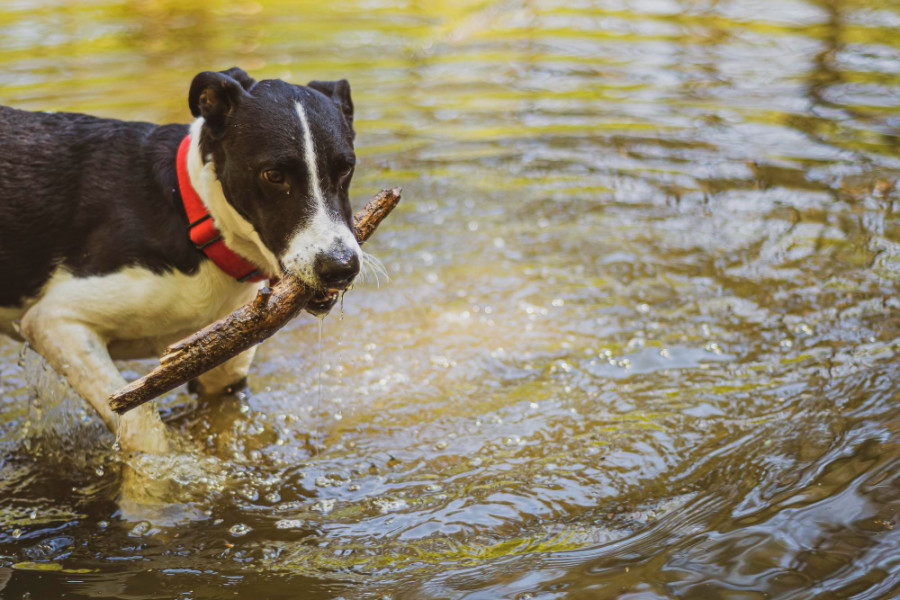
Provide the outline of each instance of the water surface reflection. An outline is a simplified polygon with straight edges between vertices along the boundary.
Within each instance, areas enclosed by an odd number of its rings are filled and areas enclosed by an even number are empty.
[[[88,4],[11,2],[0,8],[0,102],[26,108],[87,111],[124,118],[183,121],[189,116],[182,93],[196,70],[240,64],[254,75],[302,81],[343,76],[354,85],[360,160],[354,192],[357,203],[384,185],[404,185],[406,201],[370,246],[391,272],[389,284],[357,286],[325,325],[320,396],[317,322],[303,318],[261,348],[248,398],[232,398],[213,411],[195,410],[187,394],[168,397],[163,410],[185,441],[180,454],[119,462],[106,439],[75,403],[32,402],[32,386],[64,396],[34,358],[0,344],[0,574],[10,597],[107,596],[143,598],[308,597],[383,598],[890,598],[900,594],[900,449],[898,391],[900,224],[897,213],[900,10],[892,3],[841,1],[553,1],[358,3],[97,0]],[[144,494],[131,506],[120,497],[135,484]]]

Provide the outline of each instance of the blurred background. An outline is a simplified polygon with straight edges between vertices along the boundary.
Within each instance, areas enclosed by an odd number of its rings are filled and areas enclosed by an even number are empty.
[[[160,402],[180,449],[165,457],[122,457],[90,413],[35,355],[0,340],[0,598],[729,598],[896,598],[900,593],[900,409],[898,394],[900,220],[896,212],[900,121],[900,3],[893,0],[559,0],[360,2],[188,0],[4,0],[0,5],[0,103],[31,110],[81,111],[123,119],[188,122],[187,89],[194,73],[238,65],[258,79],[350,79],[355,104],[359,164],[351,193],[356,208],[381,187],[404,186],[404,201],[368,246],[389,273],[356,286],[322,324],[306,314],[260,348],[247,394],[204,408],[183,391]],[[129,377],[149,368],[151,362],[122,364]]]

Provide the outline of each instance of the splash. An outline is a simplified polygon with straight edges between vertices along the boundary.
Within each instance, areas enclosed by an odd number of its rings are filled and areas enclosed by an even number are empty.
[[[23,437],[39,441],[46,449],[52,447],[66,450],[109,449],[113,442],[111,433],[96,413],[46,360],[26,344],[21,350],[20,361],[30,393],[26,424],[22,431]]]

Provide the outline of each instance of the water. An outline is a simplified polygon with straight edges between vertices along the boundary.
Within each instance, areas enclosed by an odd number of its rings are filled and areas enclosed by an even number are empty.
[[[94,0],[88,3],[6,2],[0,6],[0,102],[29,109],[81,110],[123,118],[185,122],[187,85],[196,71],[239,64],[255,76],[299,80],[347,77],[353,86],[360,161],[351,194],[357,207],[381,187],[403,185],[405,200],[366,247],[385,264],[391,282],[356,286],[345,298],[343,323],[333,314],[324,324],[321,408],[317,406],[317,321],[303,316],[260,348],[248,394],[206,408],[182,393],[161,403],[181,448],[166,458],[121,459],[89,424],[57,441],[38,433],[31,392],[14,343],[0,342],[0,580],[5,597],[259,598],[892,598],[900,595],[900,383],[898,379],[900,249],[898,131],[900,123],[900,8],[889,2],[736,0],[685,2],[660,0],[361,3]],[[128,363],[131,376],[149,365]]]
[[[318,317],[317,338],[317,368],[316,395],[315,410],[317,414],[321,413],[323,391],[324,361],[324,316]],[[318,429],[313,432],[314,436],[314,446],[317,450],[320,445]]]

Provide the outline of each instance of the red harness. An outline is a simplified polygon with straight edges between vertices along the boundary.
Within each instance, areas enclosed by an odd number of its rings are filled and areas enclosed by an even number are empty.
[[[254,282],[266,279],[267,275],[259,268],[228,248],[222,235],[216,227],[206,207],[193,187],[189,176],[187,162],[191,136],[187,135],[182,141],[178,150],[176,162],[177,174],[180,192],[185,211],[189,222],[190,238],[196,248],[201,251],[217,266],[226,273],[241,282],[249,281]]]

